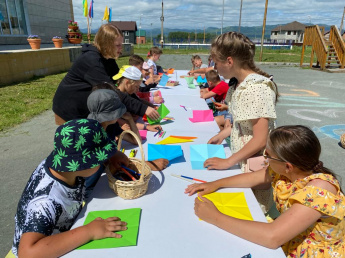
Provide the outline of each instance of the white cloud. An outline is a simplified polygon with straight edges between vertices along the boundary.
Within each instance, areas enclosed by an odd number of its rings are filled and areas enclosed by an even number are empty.
[[[269,0],[266,24],[285,24],[296,20],[302,23],[309,23],[309,19],[314,24],[340,25],[344,4],[342,1],[315,0],[292,0],[288,1],[274,0]],[[221,27],[221,20],[223,4],[223,0],[164,0],[164,27],[174,29],[201,29],[205,27]],[[105,6],[112,7],[112,21],[136,21],[139,27],[140,14],[143,14],[141,20],[143,29],[151,29],[151,23],[153,28],[160,28],[161,4],[161,0],[130,0],[127,5],[118,1],[94,0],[94,16],[92,28],[98,28],[102,23],[102,19],[104,12]],[[243,0],[241,26],[258,26],[262,25],[265,5],[265,0]],[[241,0],[224,0],[224,13],[223,26],[237,26],[239,21],[239,13]],[[86,19],[83,15],[82,1],[78,0],[73,0],[75,20],[79,23],[81,28],[86,28],[87,24]]]

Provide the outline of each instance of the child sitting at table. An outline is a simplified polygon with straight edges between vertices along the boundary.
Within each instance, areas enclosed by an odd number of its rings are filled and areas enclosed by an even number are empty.
[[[141,138],[137,128],[130,114],[126,113],[126,108],[121,102],[117,94],[114,90],[106,89],[99,89],[92,92],[89,96],[87,101],[87,105],[90,112],[88,118],[93,119],[98,121],[106,131],[108,127],[115,123],[118,118],[122,117],[126,119],[130,124],[131,129],[138,137],[141,141]],[[151,161],[146,161],[147,165],[153,170],[160,171],[164,169],[169,165],[169,160],[161,158]],[[89,184],[94,185],[97,181],[100,176],[99,173],[98,178],[94,178]],[[123,139],[127,140],[126,136],[130,134],[126,134]],[[161,131],[162,129],[159,125],[157,126]],[[136,142],[134,138],[133,142]]]
[[[197,216],[201,219],[249,241],[270,248],[275,249],[281,246],[288,257],[345,257],[344,231],[345,225],[345,199],[339,183],[335,176],[329,169],[325,168],[320,160],[321,146],[317,137],[310,129],[304,126],[282,126],[272,131],[268,138],[264,155],[270,165],[265,169],[250,173],[246,173],[203,184],[195,184],[188,186],[185,192],[191,195],[197,192],[200,199],[196,198],[194,209]],[[220,188],[229,187],[241,188],[248,187],[255,187],[268,188],[272,185],[277,209],[282,214],[271,223],[264,223],[237,219],[220,213],[211,201],[201,196],[215,191]]]
[[[118,162],[128,166],[128,160],[123,153],[116,151],[116,144],[108,137],[100,124],[96,120],[80,119],[78,120],[70,120],[57,128],[54,139],[54,148],[50,155],[40,163],[31,176],[19,201],[15,221],[15,231],[12,252],[15,256],[26,257],[59,257],[80,246],[92,240],[107,238],[121,238],[120,234],[114,232],[127,229],[127,223],[116,217],[111,217],[107,219],[97,219],[86,225],[70,230],[82,208],[86,189],[84,182],[86,178],[91,176],[99,170],[101,165],[112,157]]]
[[[159,82],[161,76],[158,75],[158,71],[156,62],[160,59],[160,57],[163,53],[163,52],[160,48],[156,47],[152,47],[148,53],[147,58],[148,56],[147,64],[150,68],[150,76],[154,79],[155,83],[158,79]]]
[[[113,79],[117,81],[117,87],[116,91],[120,98],[121,98],[121,94],[123,96],[128,96],[135,99],[139,99],[137,95],[136,94],[138,91],[140,84],[142,80],[142,75],[141,71],[137,68],[133,66],[122,66],[118,74],[113,77]],[[139,130],[147,130],[155,132],[156,132],[162,129],[159,125],[149,125],[145,123],[143,123],[137,122],[136,125]],[[134,120],[137,121],[138,117],[134,117]],[[140,101],[144,101],[146,100],[142,100]]]
[[[131,55],[129,59],[129,65],[137,67],[140,71],[142,71],[143,76],[143,80],[140,86],[139,91],[140,92],[146,92],[150,91],[150,89],[154,88],[158,85],[157,84],[154,80],[153,77],[150,76],[150,68],[149,66],[144,60],[141,56],[137,55]]]
[[[204,77],[206,72],[207,72],[214,69],[214,63],[211,56],[209,56],[208,61],[209,61],[209,65],[203,64],[201,57],[199,55],[195,55],[191,57],[192,68],[188,73],[188,75],[195,75],[196,77],[200,75],[203,79]]]
[[[156,88],[157,84],[153,82],[152,78],[150,77],[146,79],[146,78],[149,74],[149,68],[147,64],[141,56],[135,55],[131,55],[129,59],[129,64],[130,66],[134,66],[139,69],[142,73],[142,75],[143,79],[141,85],[140,83],[139,91],[136,93],[138,97],[147,101],[153,104],[160,104],[164,102],[164,99],[163,99],[160,91],[149,92],[151,88]]]
[[[221,104],[222,103],[224,102],[229,86],[225,81],[221,81],[221,80],[216,70],[210,70],[205,74],[209,88],[200,89],[200,97],[205,99],[210,108],[210,109],[215,110],[213,114],[218,125],[220,129],[223,129],[225,122],[224,115],[225,115],[229,114],[227,110],[221,111],[219,111],[215,108]],[[213,101],[215,100],[216,102]]]

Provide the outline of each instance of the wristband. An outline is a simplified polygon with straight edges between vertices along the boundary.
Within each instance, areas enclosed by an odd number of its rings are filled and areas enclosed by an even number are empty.
[[[144,129],[142,130],[147,130],[147,125],[148,124],[144,123]]]

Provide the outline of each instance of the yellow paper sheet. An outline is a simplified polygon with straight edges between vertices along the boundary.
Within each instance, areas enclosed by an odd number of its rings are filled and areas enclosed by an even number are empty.
[[[235,193],[220,193],[216,192],[202,196],[212,201],[219,211],[224,214],[233,217],[240,219],[247,220],[253,220],[253,219],[248,206],[243,192]]]
[[[169,136],[165,139],[161,141],[156,143],[157,144],[164,144],[162,145],[169,144],[181,143],[188,142],[193,142],[193,140],[189,139],[178,138]]]

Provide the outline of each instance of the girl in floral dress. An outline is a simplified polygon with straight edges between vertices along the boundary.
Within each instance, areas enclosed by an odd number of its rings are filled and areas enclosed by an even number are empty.
[[[195,184],[188,186],[185,192],[191,195],[197,192],[202,201],[195,199],[195,213],[200,218],[242,238],[269,248],[275,249],[281,246],[288,257],[301,257],[305,258],[326,257],[345,257],[344,232],[345,198],[338,181],[335,176],[329,169],[325,168],[319,159],[321,152],[321,146],[316,136],[309,128],[302,126],[282,126],[272,131],[269,136],[264,153],[269,165],[267,168],[251,173],[246,173],[203,184]],[[213,192],[222,187],[254,187],[260,185],[264,190],[272,184],[275,204],[281,215],[271,223],[266,223],[242,220],[225,215],[219,212],[212,202],[201,195]]]
[[[203,165],[209,169],[227,169],[239,163],[241,167],[242,172],[245,172],[245,168],[248,158],[261,154],[265,146],[269,132],[275,128],[276,113],[275,106],[279,94],[278,93],[277,85],[270,79],[270,75],[266,73],[257,67],[254,62],[255,50],[255,44],[247,37],[241,33],[233,32],[227,32],[217,37],[212,44],[211,49],[211,53],[217,72],[226,79],[231,79],[229,83],[233,81],[237,81],[237,83],[232,84],[229,89],[226,97],[229,101],[229,112],[233,118],[233,126],[230,125],[230,120],[225,119],[224,129],[208,141],[209,144],[221,144],[224,139],[229,136],[231,142],[230,146],[232,155],[230,157],[223,159],[215,157],[207,159]],[[254,193],[261,206],[263,212],[267,213],[273,204],[271,191],[265,191],[255,190]]]

